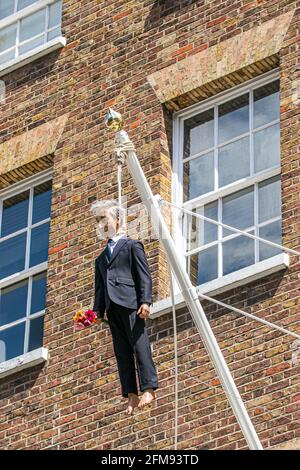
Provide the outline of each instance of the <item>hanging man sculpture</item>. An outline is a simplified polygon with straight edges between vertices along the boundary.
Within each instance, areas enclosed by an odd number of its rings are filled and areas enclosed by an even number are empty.
[[[142,409],[155,398],[154,390],[158,388],[158,380],[145,323],[145,319],[149,318],[152,301],[152,279],[142,242],[136,239],[132,239],[126,235],[125,212],[114,200],[95,201],[91,206],[91,210],[97,221],[96,233],[99,239],[107,239],[107,245],[95,260],[95,299],[93,309],[101,317],[107,319],[112,336],[114,353],[116,358],[121,386],[122,396],[128,398],[128,405],[125,413],[131,415],[135,407]],[[136,378],[135,360],[138,374],[139,385],[142,396],[139,402]]]

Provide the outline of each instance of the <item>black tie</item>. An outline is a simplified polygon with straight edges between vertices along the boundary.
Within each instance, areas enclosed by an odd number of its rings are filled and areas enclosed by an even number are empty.
[[[112,245],[116,244],[114,243],[116,242],[112,239],[110,237],[107,243],[106,250],[106,254],[108,258],[109,261],[112,253],[111,250]]]

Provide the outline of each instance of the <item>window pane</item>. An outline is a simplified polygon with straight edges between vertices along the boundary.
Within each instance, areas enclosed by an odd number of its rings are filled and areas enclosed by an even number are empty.
[[[249,131],[249,95],[248,93],[229,101],[219,106],[218,110],[219,116],[218,129],[219,131],[218,136],[218,140],[219,144],[220,144]]]
[[[31,267],[40,263],[47,261],[48,256],[48,252],[49,230],[50,226],[49,222],[32,229],[31,234],[31,238],[30,259],[29,266]]]
[[[240,191],[223,198],[222,203],[222,209],[223,223],[234,227],[238,229],[243,230],[248,228],[254,225],[254,190],[253,186]],[[233,234],[234,232],[227,229],[223,228],[223,237]]]
[[[8,328],[0,332],[0,362],[3,362],[18,356],[22,355],[24,352],[24,346],[25,326],[25,322],[22,323],[13,327]]]
[[[0,243],[0,280],[8,276],[18,272],[24,270],[25,266],[25,262],[26,240],[27,232],[25,232]]]
[[[259,212],[259,224],[270,219],[281,215],[281,185],[280,176],[273,177],[258,184],[258,190]]]
[[[206,244],[217,240],[218,238],[218,227],[217,225],[207,221],[204,221],[204,244]],[[211,203],[204,206],[204,216],[214,220],[218,221],[218,201],[215,201]]]
[[[18,11],[32,4],[37,2],[39,0],[18,0],[18,4],[17,9]]]
[[[208,249],[200,252],[198,258],[198,285],[202,284],[218,277],[218,244]]]
[[[237,236],[228,241],[223,242],[223,275],[225,275],[250,265],[255,262],[254,248],[254,239],[244,236]],[[253,234],[253,231],[249,232],[249,233]]]
[[[10,60],[15,58],[15,48],[7,52],[0,55],[0,64],[2,64]]]
[[[44,42],[44,35],[27,42],[19,47],[19,53],[20,55],[25,53],[43,44]]]
[[[185,162],[183,170],[184,174],[184,200],[191,199],[204,194],[214,189],[214,155],[212,151],[210,153],[194,159]]]
[[[48,27],[49,29],[55,26],[60,24],[61,20],[62,12],[62,2],[60,1],[50,5],[49,10],[49,23]]]
[[[45,16],[46,8],[41,10],[35,13],[24,18],[20,22],[20,42],[25,41],[23,40],[29,39],[41,33],[45,30]]]
[[[45,306],[46,298],[46,272],[43,272],[38,274],[33,277],[32,288],[32,292],[31,307],[30,312],[31,314],[44,310]]]
[[[189,241],[188,246],[188,250],[198,248],[203,245],[218,240],[218,226],[212,223],[196,217],[188,215],[191,226],[191,232]],[[211,203],[193,210],[194,214],[200,214],[217,221],[218,219],[218,200]]]
[[[24,228],[28,226],[28,218],[29,196],[29,190],[24,192],[16,195],[3,201],[3,213],[2,220],[1,237],[3,237]]]
[[[16,0],[1,0],[0,3],[0,19],[2,19],[14,13],[14,1]]]
[[[212,280],[218,277],[218,245],[216,245],[193,255],[190,258],[190,276],[191,280],[194,285],[200,285]]]
[[[51,180],[46,182],[39,185],[34,188],[33,205],[33,214],[32,225],[42,220],[50,217],[52,184]]]
[[[219,187],[223,186],[250,175],[250,162],[249,141],[249,137],[244,137],[244,138],[233,143],[227,145],[223,147],[219,150],[219,160],[218,164],[219,170]]]
[[[262,126],[277,119],[279,119],[280,115],[279,83],[279,80],[277,80],[264,86],[254,90],[254,128]]]
[[[29,347],[29,351],[31,351],[38,348],[43,346],[43,341],[44,319],[44,315],[43,315],[39,317],[30,321],[30,326]]]
[[[5,51],[10,48],[14,46],[16,41],[17,24],[15,23],[0,30],[0,53]]]
[[[262,227],[260,227],[259,232],[260,237],[278,244],[282,244],[282,239],[281,220],[277,221]],[[282,251],[281,249],[271,246],[262,242],[259,242],[259,261],[281,253]]]
[[[280,166],[280,129],[279,124],[277,124],[262,130],[254,133],[254,151],[255,169],[255,173],[275,166]]]
[[[59,27],[57,28],[56,28],[50,31],[47,35],[47,41],[49,41],[61,35],[61,28]]]
[[[194,155],[214,146],[214,110],[212,109],[191,118],[187,119],[184,124],[184,158]]]
[[[27,299],[28,287],[28,281],[27,279],[20,282],[16,283],[1,290],[0,299],[0,324],[1,326],[15,321],[22,318],[26,316]]]
[[[18,11],[24,9],[22,8],[28,7],[28,6],[33,4],[34,3],[38,2],[40,0],[18,0]]]

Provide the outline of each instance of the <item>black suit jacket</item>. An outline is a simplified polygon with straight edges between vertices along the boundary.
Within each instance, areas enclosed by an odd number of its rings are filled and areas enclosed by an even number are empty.
[[[117,241],[109,261],[106,255],[106,247],[95,260],[95,298],[93,310],[99,312],[102,318],[110,305],[110,300],[119,305],[133,309],[137,309],[141,303],[148,303],[150,306],[153,302],[152,293],[152,279],[145,253],[143,243],[136,239],[132,239],[128,237],[124,237]]]

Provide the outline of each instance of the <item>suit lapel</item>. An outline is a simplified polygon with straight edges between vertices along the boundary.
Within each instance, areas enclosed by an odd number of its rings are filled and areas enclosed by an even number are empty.
[[[120,250],[127,241],[129,239],[125,238],[120,238],[115,246],[110,259],[108,262],[108,266],[110,266],[111,265],[113,261],[116,257]]]

